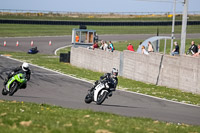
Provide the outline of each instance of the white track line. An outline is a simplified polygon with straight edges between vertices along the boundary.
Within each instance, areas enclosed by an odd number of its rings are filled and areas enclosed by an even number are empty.
[[[118,89],[118,91],[126,92],[139,95],[152,98],[164,101],[166,101],[179,104],[186,105],[194,107],[196,107],[200,108],[200,106],[191,104],[184,103],[170,100],[164,99],[157,97],[144,94],[130,91],[124,90],[122,90]],[[56,71],[43,67],[29,63],[31,65],[42,69],[57,73],[58,74],[72,78],[78,80],[89,83],[93,84],[92,83],[94,82],[90,81],[83,79],[78,78],[70,75],[64,74],[60,72]],[[20,62],[24,62],[23,61],[16,59],[6,56],[0,55],[3,57],[13,60]]]
[[[52,74],[46,73],[31,73],[31,75],[61,75],[57,73]]]
[[[73,46],[72,45],[68,45],[66,46],[65,46],[58,48],[55,50],[54,55],[57,55],[57,51],[64,48],[69,47]]]

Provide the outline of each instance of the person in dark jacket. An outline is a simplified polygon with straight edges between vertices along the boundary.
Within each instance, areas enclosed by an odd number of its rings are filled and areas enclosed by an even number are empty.
[[[198,47],[196,46],[194,41],[192,41],[191,44],[190,48],[188,49],[187,54],[191,53],[193,55],[197,53],[198,51]]]
[[[173,49],[171,54],[172,56],[180,54],[179,53],[179,46],[177,42],[174,42],[175,48]]]
[[[31,70],[29,68],[29,64],[25,62],[20,66],[15,68],[8,74],[8,76],[4,81],[4,85],[6,85],[9,79],[19,72],[25,72],[26,74],[26,78],[28,82],[30,80]],[[25,84],[21,87],[25,89],[26,88],[26,84]]]

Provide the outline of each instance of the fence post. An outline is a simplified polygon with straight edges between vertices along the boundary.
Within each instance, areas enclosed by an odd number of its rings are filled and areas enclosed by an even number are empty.
[[[122,52],[120,52],[120,58],[119,71],[119,75],[122,76],[123,76],[123,69],[124,57],[124,53]]]

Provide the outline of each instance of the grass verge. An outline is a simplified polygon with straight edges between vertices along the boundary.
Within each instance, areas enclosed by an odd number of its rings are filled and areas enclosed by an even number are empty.
[[[142,82],[136,81],[121,77],[119,77],[119,80],[118,89],[122,89],[125,88],[128,90],[153,96],[162,98],[175,101],[187,103],[191,104],[200,105],[200,95],[186,92],[182,92],[181,90],[170,88],[159,86],[158,86],[151,84],[147,84]],[[92,81],[98,80],[101,75],[104,73],[94,72],[90,70],[79,68],[71,65],[67,63],[61,63],[59,62],[59,58],[55,58],[55,56],[45,55],[40,54],[32,55],[26,53],[18,52],[20,53],[10,52],[0,52],[0,54],[9,54],[14,58],[21,60],[47,68],[54,70],[59,71],[63,73],[88,80],[94,80]]]
[[[111,13],[103,14],[90,14],[92,13],[86,14],[82,14],[78,13],[73,15],[68,14],[57,14],[49,13],[45,14],[41,13],[7,13],[7,15],[2,13],[1,15],[1,19],[16,20],[14,19],[21,20],[19,19],[34,20],[57,20],[76,21],[172,21],[172,18],[167,15],[157,15],[153,14],[149,15],[135,15],[133,14],[127,15]],[[198,15],[192,15],[188,14],[189,20],[190,21],[195,20],[199,20],[200,18],[200,16]],[[182,15],[176,15],[176,20],[182,21]]]
[[[108,113],[89,111],[91,110],[80,110],[70,109],[54,106],[44,104],[40,104],[28,103],[12,101],[6,101],[0,100],[0,104],[1,108],[0,113],[0,131],[4,133],[8,133],[12,132],[19,133],[23,132],[24,133],[28,132],[31,133],[43,133],[48,132],[55,133],[66,132],[75,133],[79,132],[84,133],[112,133],[116,132],[122,133],[126,132],[127,133],[138,132],[142,133],[149,132],[160,133],[160,132],[164,133],[171,132],[181,133],[192,132],[200,132],[200,126],[194,126],[183,124],[176,124],[154,121],[150,119],[142,118],[130,118],[112,114]]]
[[[42,25],[22,24],[0,24],[0,36],[3,37],[8,37],[35,36],[54,36],[67,35],[71,35],[72,33],[72,29],[75,28],[79,28],[79,26],[73,25]],[[87,26],[87,29],[91,29],[96,30],[97,34],[101,35],[104,34],[154,34],[156,35],[158,28],[160,34],[171,34],[171,26]],[[200,30],[199,25],[188,25],[187,28],[187,33],[200,33]],[[181,26],[175,26],[175,29],[176,33],[181,33]]]

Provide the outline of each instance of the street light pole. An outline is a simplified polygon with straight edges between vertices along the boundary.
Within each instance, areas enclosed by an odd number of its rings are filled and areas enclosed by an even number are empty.
[[[173,47],[174,33],[175,20],[175,16],[176,12],[175,14],[176,10],[176,0],[174,0],[173,14],[172,28],[171,41],[171,50],[170,51],[172,52]]]
[[[185,54],[185,48],[186,34],[187,23],[187,19],[188,5],[188,0],[184,0],[184,8],[183,12],[182,25],[181,40],[181,49],[180,54]]]

